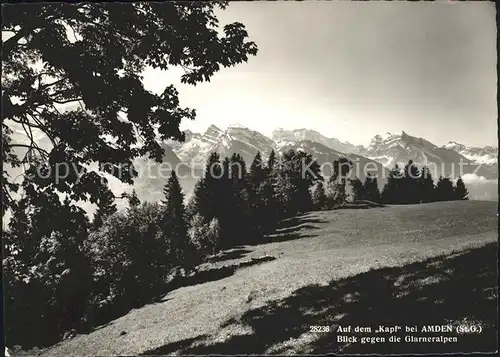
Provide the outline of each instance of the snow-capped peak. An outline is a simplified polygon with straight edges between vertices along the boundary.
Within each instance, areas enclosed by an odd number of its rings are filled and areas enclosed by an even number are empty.
[[[204,135],[206,137],[215,138],[219,136],[223,132],[221,129],[214,125],[210,125],[210,126],[206,131]]]
[[[450,149],[459,148],[465,148],[465,145],[457,143],[458,142],[452,141],[450,141],[442,147]]]
[[[478,147],[470,147],[463,144],[458,143],[454,141],[450,141],[442,147],[454,151],[460,154],[466,158],[477,163],[486,164],[490,165],[496,163],[498,160],[498,148],[492,146]]]
[[[298,142],[302,141],[307,140],[320,143],[332,149],[342,152],[348,153],[357,151],[356,146],[347,142],[343,142],[336,138],[332,137],[328,137],[324,135],[318,131],[304,128],[300,129],[290,130],[280,128],[273,131],[272,135],[272,139],[276,142],[280,142],[284,141],[291,142]]]
[[[376,136],[376,138],[380,138],[382,140],[387,140],[392,137],[395,136],[395,135],[389,132],[387,132],[381,136],[379,135]]]
[[[211,125],[207,128],[206,132],[210,132],[214,131],[217,132],[221,132],[222,130],[216,126],[212,124],[213,125]]]
[[[468,159],[474,162],[494,165],[498,159],[498,149],[494,147],[484,147],[480,148],[470,147],[451,141],[440,147],[420,137],[414,137],[402,130],[398,132],[387,132],[383,134],[374,136],[368,147],[358,146],[338,140],[334,137],[327,137],[320,131],[301,128],[293,130],[278,128],[272,132],[272,139],[257,131],[246,127],[237,122],[229,125],[223,130],[214,125],[210,126],[204,134],[193,133],[186,131],[186,142],[173,147],[174,151],[183,162],[204,162],[211,151],[218,151],[222,156],[237,152],[243,155],[247,159],[251,161],[258,150],[264,157],[274,149],[278,151],[283,147],[291,146],[300,147],[302,142],[309,141],[346,154],[352,153],[364,156],[392,168],[395,163],[404,164],[411,160],[417,163],[433,162],[440,163],[458,162],[462,159]],[[308,145],[307,151],[314,150],[315,145]]]
[[[227,129],[228,127],[228,129],[233,128],[243,129],[247,129],[246,127],[239,123],[235,123],[228,125]]]

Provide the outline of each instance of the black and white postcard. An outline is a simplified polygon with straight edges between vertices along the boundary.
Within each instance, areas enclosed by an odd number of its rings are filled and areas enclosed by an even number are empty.
[[[13,2],[2,5],[2,277],[5,355],[12,356],[258,355],[383,355],[485,353],[498,352],[498,143],[496,10],[494,2],[318,1],[168,1],[148,2]]]

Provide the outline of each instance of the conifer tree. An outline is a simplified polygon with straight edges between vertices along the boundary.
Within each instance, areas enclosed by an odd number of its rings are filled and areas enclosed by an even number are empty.
[[[234,183],[241,186],[245,188],[247,183],[247,170],[246,163],[241,155],[236,153],[233,153],[230,158],[230,162],[231,168],[230,170],[231,174],[230,176]]]
[[[329,198],[333,203],[335,205],[343,204],[345,201],[347,196],[346,191],[346,187],[347,177],[351,170],[353,165],[351,161],[345,157],[341,157],[333,161],[332,173],[328,183],[329,189]]]
[[[267,161],[267,165],[266,167],[269,173],[273,172],[275,169],[275,165],[277,161],[276,154],[274,150],[272,150]]]
[[[421,200],[420,193],[420,172],[411,159],[408,163],[404,168],[403,172],[404,176],[400,181],[400,199],[402,203],[412,204],[417,203]]]
[[[307,212],[313,208],[313,203],[311,195],[311,189],[316,183],[324,181],[324,179],[321,174],[321,168],[317,161],[309,154],[302,151],[298,151],[296,156],[294,166],[298,168],[298,175],[297,179],[299,190],[298,205],[299,203],[299,212]]]
[[[256,191],[260,185],[264,182],[266,174],[262,159],[260,151],[259,153],[258,151],[250,167],[249,176],[248,180],[251,187],[253,191]]]
[[[313,204],[313,208],[316,210],[325,210],[327,207],[327,198],[323,181],[319,181],[314,189],[312,197]]]
[[[218,229],[220,244],[221,247],[228,247],[238,243],[237,238],[244,239],[248,226],[249,213],[248,200],[248,186],[246,164],[242,156],[238,154],[234,154],[229,158],[225,158],[221,164],[219,153],[213,152],[207,161],[204,178],[199,181],[195,187],[193,203],[195,212],[201,216],[207,224],[215,218],[218,220]]]
[[[289,195],[288,204],[288,209],[291,215],[298,213],[300,209],[301,191],[302,187],[300,180],[300,169],[298,165],[297,155],[296,151],[291,150],[284,153],[281,162],[280,170],[289,182],[289,185],[284,187],[289,187],[287,194]]]
[[[221,191],[222,169],[220,162],[220,157],[218,153],[214,152],[210,154],[210,155],[206,163],[204,177],[199,180],[195,187],[194,194],[194,201],[195,211],[202,216],[206,223],[210,222],[215,217],[219,216],[222,208],[221,204],[223,195]]]
[[[223,195],[229,195],[231,192],[231,162],[229,157],[225,157],[221,165],[221,171],[222,175],[221,182],[221,188]]]
[[[449,177],[443,177],[441,176],[438,181],[436,186],[435,193],[436,201],[447,201],[454,200],[456,196],[454,190],[453,183]]]
[[[265,218],[263,215],[265,214],[265,200],[262,190],[266,178],[266,174],[260,152],[258,152],[255,157],[250,167],[249,175],[249,193],[249,206],[252,225],[256,235],[262,234],[264,230],[263,226]]]
[[[366,191],[365,187],[361,181],[358,177],[353,178],[355,179],[350,179],[349,182],[351,186],[353,198],[354,201],[365,200],[366,198]]]
[[[131,194],[125,194],[125,198],[126,196],[128,201],[129,207],[129,209],[136,209],[141,203],[138,197],[135,189],[134,188]]]
[[[250,214],[249,199],[247,175],[246,164],[242,156],[235,153],[230,158],[230,186],[225,188],[229,193],[227,197],[229,206],[223,213],[227,218],[224,222],[224,229],[228,239],[231,239],[231,244],[246,243],[248,238],[251,234],[250,223]]]
[[[261,201],[260,215],[262,224],[260,228],[262,234],[268,234],[272,232],[276,229],[279,218],[279,208],[276,191],[275,190],[276,183],[277,165],[276,166],[278,160],[274,151],[272,150],[265,166],[263,164],[264,174],[263,181],[257,191],[257,195]]]
[[[261,200],[262,207],[260,216],[261,218],[261,228],[263,234],[268,234],[272,232],[276,229],[278,221],[278,204],[276,198],[276,193],[274,187],[274,178],[269,178],[264,181],[261,185],[259,189],[259,196]]]
[[[317,181],[322,180],[320,173],[320,165],[313,159],[311,155],[304,152],[297,152],[293,150],[289,150],[288,152],[284,153],[279,163],[279,169],[276,171],[279,178],[276,182],[279,187],[276,192],[279,192],[281,204],[286,204],[283,211],[287,211],[287,215],[293,215],[299,212],[308,212],[312,207],[312,201],[310,189]]]
[[[190,222],[197,213],[195,202],[195,197],[193,194],[189,199],[185,206],[186,216],[186,222]],[[195,187],[196,189],[196,184]]]
[[[365,199],[372,202],[379,203],[381,202],[381,195],[379,190],[378,187],[377,177],[368,174],[365,179],[364,183],[363,184],[363,189],[365,196],[364,200]]]
[[[400,170],[398,165],[396,164],[394,168],[389,171],[388,179],[383,189],[382,194],[382,202],[390,204],[395,204],[402,203],[401,198],[401,181],[404,176],[402,174]]]
[[[98,203],[97,208],[92,225],[94,229],[101,227],[104,219],[114,213],[118,211],[115,202],[115,197],[112,191],[106,187],[105,187],[100,195]]]
[[[220,202],[217,215],[213,216],[218,220],[218,239],[220,248],[225,248],[235,243],[231,235],[231,225],[233,224],[231,220],[231,212],[233,205],[233,189],[231,175],[231,161],[229,157],[225,157],[221,164],[221,177],[218,182],[218,187]]]
[[[284,171],[280,170],[276,172],[274,183],[274,189],[278,210],[278,219],[280,219],[294,215],[297,212],[294,212],[293,198],[297,196],[296,192],[298,188],[292,184],[292,182]]]
[[[468,200],[468,191],[461,177],[459,177],[454,188],[454,192],[455,200]]]
[[[190,259],[190,248],[188,245],[187,231],[186,214],[184,203],[184,196],[175,171],[172,171],[171,175],[168,180],[163,190],[165,198],[163,201],[164,206],[163,233],[170,246],[173,260],[185,268],[191,268],[192,259]]]
[[[434,200],[434,190],[435,188],[431,172],[427,166],[424,166],[421,171],[419,182],[420,201],[424,203],[431,202]]]

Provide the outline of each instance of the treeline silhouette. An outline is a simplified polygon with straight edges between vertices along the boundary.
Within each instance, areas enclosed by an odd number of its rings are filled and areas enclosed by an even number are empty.
[[[454,187],[450,180],[441,178],[436,187],[423,170],[412,176],[397,176],[394,168],[382,193],[378,189],[376,177],[368,176],[362,183],[359,179],[347,180],[353,163],[342,157],[333,162],[333,170],[327,182],[321,174],[319,164],[307,153],[291,150],[278,157],[273,150],[265,162],[258,152],[249,168],[239,153],[223,159],[214,151],[207,160],[204,176],[196,184],[193,195],[187,204],[176,173],[172,172],[164,187],[162,202],[140,202],[135,190],[122,196],[128,200],[128,209],[117,212],[114,194],[108,189],[102,189],[93,221],[89,221],[83,210],[71,204],[68,196],[62,203],[55,191],[47,191],[37,196],[38,201],[21,200],[15,207],[4,240],[4,277],[5,287],[6,339],[9,346],[20,345],[24,348],[51,345],[77,332],[87,332],[165,294],[180,279],[190,279],[200,264],[223,249],[267,242],[281,220],[312,210],[328,210],[343,206],[347,200],[346,185],[350,181],[353,200],[394,203],[411,203],[450,199],[465,199],[467,192],[460,179]],[[417,173],[413,164],[409,163],[405,172]]]
[[[468,200],[468,192],[461,177],[457,179],[455,185],[449,177],[444,177],[440,176],[436,184],[428,167],[424,166],[420,169],[410,160],[401,171],[397,164],[389,173],[388,179],[381,192],[379,191],[378,186],[377,177],[373,176],[368,173],[363,183],[358,177],[348,180],[351,187],[351,201],[369,201],[377,203],[396,204],[411,204],[435,202],[439,201],[462,200]],[[332,175],[331,180],[340,177],[340,182],[336,191],[345,201],[345,177],[348,177],[352,167],[352,162],[342,157],[337,163],[342,167],[337,174]],[[318,185],[320,193],[316,194],[319,198],[324,195],[320,192],[324,189]]]
[[[391,171],[390,170],[387,182],[382,190],[381,197],[382,202],[390,204],[410,204],[457,200],[468,200],[468,191],[461,177],[458,178],[455,184],[449,177],[440,176],[436,184],[429,169],[426,165],[420,169],[410,160],[406,166],[401,170],[397,164]]]

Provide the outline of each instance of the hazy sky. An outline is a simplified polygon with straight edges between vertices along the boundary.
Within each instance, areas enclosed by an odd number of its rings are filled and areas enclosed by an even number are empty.
[[[451,140],[474,146],[497,145],[496,70],[496,29],[494,4],[489,2],[434,3],[386,2],[313,1],[309,2],[250,2],[232,3],[219,17],[222,24],[237,21],[245,24],[251,38],[259,46],[259,53],[245,64],[222,70],[213,77],[211,82],[193,86],[178,84],[181,105],[197,109],[198,117],[194,122],[183,122],[182,127],[202,133],[211,123],[223,128],[232,123],[238,123],[270,135],[273,129],[280,127],[288,129],[309,128],[354,144],[367,144],[375,134],[404,131],[411,135],[424,137],[439,146]],[[161,92],[168,83],[179,83],[181,71],[166,72],[149,69],[145,74],[145,85],[152,90]]]

